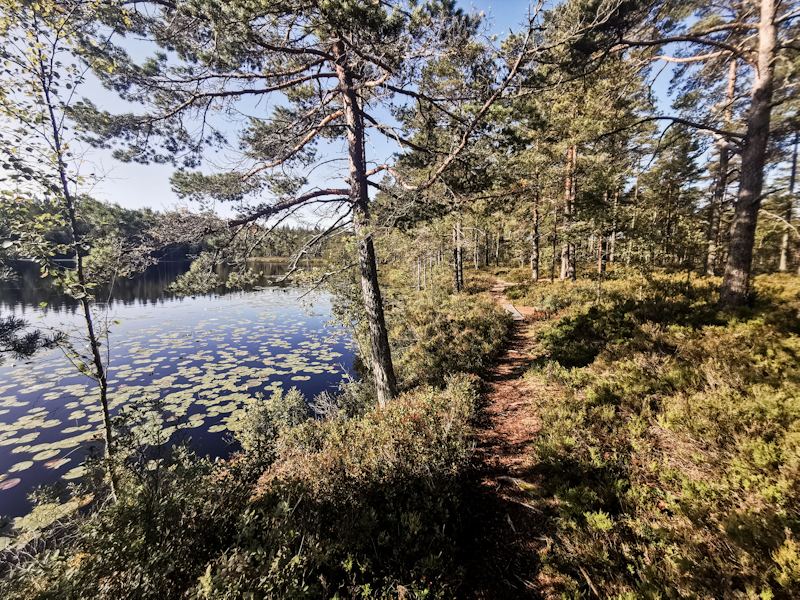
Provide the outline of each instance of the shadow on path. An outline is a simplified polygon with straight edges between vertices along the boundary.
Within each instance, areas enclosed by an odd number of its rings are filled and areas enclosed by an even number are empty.
[[[495,302],[520,318],[515,317],[507,344],[486,379],[487,387],[484,402],[479,414],[468,513],[465,517],[465,528],[472,533],[467,562],[468,569],[463,590],[467,598],[489,599],[539,598],[537,579],[539,567],[539,553],[544,544],[538,539],[545,517],[540,510],[526,503],[521,486],[527,485],[524,479],[531,475],[533,443],[540,428],[540,421],[530,405],[530,397],[545,390],[522,378],[533,359],[535,324],[525,319],[520,311],[505,297],[504,292],[511,284],[499,280],[490,290]]]

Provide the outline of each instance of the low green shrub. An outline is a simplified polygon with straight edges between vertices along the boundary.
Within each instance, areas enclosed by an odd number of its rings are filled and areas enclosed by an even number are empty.
[[[60,549],[43,552],[0,580],[0,597],[14,600],[88,598],[157,598],[166,600],[182,598],[451,598],[461,574],[454,561],[459,542],[463,471],[471,450],[469,439],[477,398],[477,377],[460,375],[450,378],[444,391],[429,387],[406,393],[385,407],[371,407],[359,417],[312,421],[303,418],[302,397],[294,391],[252,403],[240,431],[250,450],[228,461],[201,460],[180,447],[155,466],[152,479],[127,478],[118,502],[82,518],[76,530],[60,542]],[[274,461],[264,473],[264,447]]]
[[[603,596],[648,598],[685,597],[794,598],[800,594],[800,562],[795,541],[800,533],[800,330],[796,317],[800,288],[797,277],[760,276],[755,282],[756,301],[751,308],[733,312],[718,312],[714,284],[697,280],[689,290],[675,276],[664,276],[640,290],[634,281],[610,281],[610,299],[600,306],[573,306],[568,316],[549,325],[541,335],[546,360],[529,373],[561,388],[557,396],[539,401],[543,429],[536,446],[536,470],[543,476],[530,501],[551,509],[550,551],[543,555],[543,570],[564,594],[588,593],[587,576]],[[578,354],[581,345],[592,349]]]
[[[432,387],[422,387],[403,394],[385,406],[374,406],[358,419],[310,420],[288,430],[282,435],[277,448],[277,460],[265,475],[266,480],[277,478],[300,479],[316,495],[333,497],[341,493],[350,494],[353,486],[383,482],[395,477],[422,477],[434,473],[438,476],[457,473],[463,466],[468,454],[471,418],[474,414],[477,397],[477,377],[462,374],[447,378],[447,386],[443,391]]]
[[[150,481],[137,485],[139,478],[129,478],[117,502],[78,520],[75,532],[60,541],[58,550],[45,552],[23,564],[0,582],[0,597],[11,599],[66,598],[116,599],[121,598],[179,598],[194,585],[210,557],[224,550],[236,533],[237,517],[246,508],[250,490],[257,480],[257,471],[248,468],[247,462],[215,463],[199,458],[182,448],[176,448],[158,467]]]
[[[281,389],[276,390],[268,399],[264,399],[263,394],[258,393],[247,401],[243,415],[234,426],[234,435],[246,452],[254,453],[263,455],[272,452],[276,439],[282,431],[302,423],[310,417],[309,409],[305,398],[297,388],[293,387],[286,395]]]
[[[575,305],[581,305],[595,299],[596,293],[596,288],[592,281],[581,280],[576,282],[568,281],[542,282],[520,285],[510,288],[506,292],[506,296],[517,304],[542,309],[552,314],[563,310]]]
[[[511,283],[526,284],[532,282],[532,272],[530,268],[522,267],[508,269],[510,270],[502,276],[502,279]]]
[[[473,269],[464,269],[464,276],[465,282],[464,287],[464,291],[469,294],[477,294],[483,292],[489,291],[495,283],[495,279],[489,272]]]
[[[409,300],[400,313],[394,317],[390,335],[394,348],[394,357],[399,380],[407,387],[424,384],[441,386],[448,374],[461,372],[482,374],[496,355],[505,340],[511,320],[507,312],[495,306],[488,296],[467,298],[463,296],[432,292],[425,292]]]
[[[450,379],[446,389],[425,388],[406,393],[385,407],[373,407],[359,419],[311,421],[287,431],[280,441],[277,461],[260,479],[234,552],[229,552],[212,563],[200,583],[207,598],[240,598],[252,593],[276,597],[398,597],[451,597],[458,574],[454,559],[457,554],[462,483],[460,475],[470,456],[470,424],[477,403],[477,378],[461,375]],[[283,554],[264,550],[275,547],[272,526],[280,526]]]

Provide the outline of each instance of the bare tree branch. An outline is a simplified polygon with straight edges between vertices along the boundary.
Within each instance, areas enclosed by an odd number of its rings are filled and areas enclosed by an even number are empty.
[[[652,57],[652,60],[662,60],[673,63],[685,63],[698,62],[708,60],[727,54],[729,52],[725,50],[721,50],[714,53],[682,58],[660,55]]]
[[[225,225],[229,228],[252,222],[260,218],[267,217],[290,208],[310,201],[314,199],[326,196],[343,196],[346,201],[349,191],[348,189],[322,189],[313,191],[292,199],[284,201],[257,211],[241,218],[227,221]],[[207,232],[212,234],[212,231]]]
[[[298,152],[309,143],[318,135],[320,131],[332,121],[344,115],[343,110],[339,110],[324,118],[316,127],[309,132],[303,140],[285,155],[281,159],[262,165],[251,170],[243,177],[243,181],[247,181],[251,177],[261,171],[281,165]]]

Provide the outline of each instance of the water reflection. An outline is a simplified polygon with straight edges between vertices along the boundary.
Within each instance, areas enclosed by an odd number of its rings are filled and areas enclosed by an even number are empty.
[[[10,265],[19,277],[14,281],[0,281],[0,308],[23,313],[35,307],[38,311],[42,303],[47,303],[44,312],[75,312],[79,301],[62,294],[54,285],[51,277],[42,278],[39,265],[32,261],[15,261]],[[111,285],[100,285],[94,293],[97,301],[126,305],[155,305],[176,297],[166,289],[179,276],[188,271],[192,261],[162,261],[151,266],[143,273],[131,278],[120,277]],[[258,275],[254,283],[245,287],[243,291],[251,291],[259,287],[289,285],[276,280],[285,274],[285,263],[272,261],[251,261],[247,266]],[[235,267],[228,265],[217,265],[216,274],[225,280]],[[231,293],[225,286],[220,286],[213,292],[219,295]]]
[[[346,335],[326,326],[331,317],[330,297],[322,291],[308,297],[305,307],[300,299],[304,291],[296,287],[267,287],[251,292],[231,292],[222,288],[219,294],[175,299],[165,289],[190,263],[162,263],[137,278],[118,281],[114,288],[111,311],[99,322],[109,327],[108,350],[109,403],[113,413],[127,405],[158,400],[173,419],[183,419],[186,429],[174,435],[190,435],[194,447],[203,455],[224,456],[229,452],[230,428],[241,415],[245,402],[258,392],[267,396],[279,389],[299,388],[308,398],[336,388],[354,361]],[[26,495],[34,486],[79,477],[82,463],[101,431],[102,422],[95,383],[77,371],[60,350],[41,352],[29,361],[8,361],[0,367],[0,483],[16,481],[15,487],[0,490],[0,516],[18,517],[31,509]],[[73,299],[60,296],[51,283],[40,278],[37,265],[26,262],[19,282],[2,287],[2,311],[22,312],[32,325],[73,332],[76,343],[81,346],[81,316]],[[258,282],[265,284],[282,273],[282,264],[255,263],[262,274]],[[164,428],[173,428],[171,422],[163,421]]]

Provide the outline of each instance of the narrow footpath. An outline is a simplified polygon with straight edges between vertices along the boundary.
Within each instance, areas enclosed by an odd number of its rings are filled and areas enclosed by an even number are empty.
[[[459,596],[484,600],[524,598],[539,598],[541,585],[535,581],[539,568],[539,554],[544,544],[538,537],[544,521],[544,513],[529,504],[524,491],[536,478],[531,469],[534,440],[540,429],[540,422],[529,402],[534,394],[546,392],[535,383],[522,378],[533,359],[536,310],[525,307],[514,307],[503,293],[512,284],[498,280],[491,290],[494,301],[511,313],[514,319],[508,342],[486,379],[487,385],[484,403],[480,412],[474,461],[474,495],[467,524],[474,533],[469,572]]]

